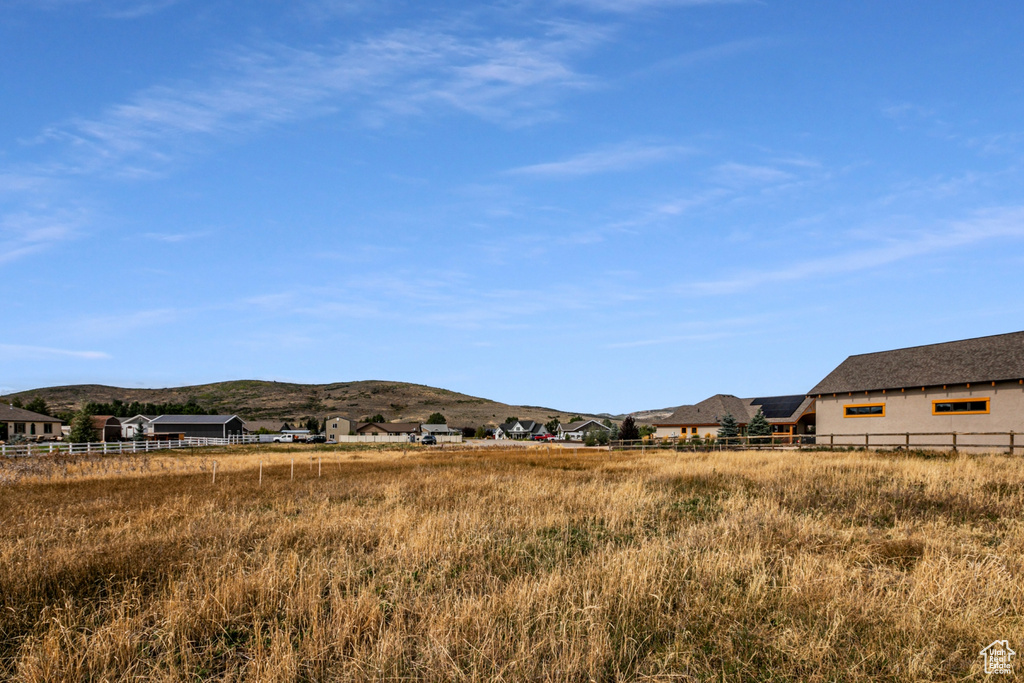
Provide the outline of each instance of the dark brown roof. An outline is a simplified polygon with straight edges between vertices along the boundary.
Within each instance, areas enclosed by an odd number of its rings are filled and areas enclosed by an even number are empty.
[[[814,395],[861,391],[1024,379],[1024,331],[1005,334],[852,356],[848,358],[808,393]]]
[[[14,407],[5,403],[0,405],[0,422],[52,422],[61,423],[60,419]]]
[[[695,405],[680,406],[672,415],[657,424],[666,426],[679,425],[714,424],[727,414],[731,414],[739,424],[745,424],[749,421],[748,402],[733,395],[718,394],[702,401]]]
[[[420,423],[358,423],[354,431],[358,433],[362,430],[371,427],[381,428],[386,432],[390,434],[403,434],[414,433],[420,431]]]

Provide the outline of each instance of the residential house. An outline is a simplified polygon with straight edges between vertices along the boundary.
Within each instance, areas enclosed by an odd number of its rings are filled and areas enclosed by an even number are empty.
[[[8,441],[16,438],[34,441],[55,440],[62,436],[61,420],[53,417],[14,407],[8,404],[0,404],[0,441]]]
[[[421,431],[424,435],[429,434],[435,436],[454,436],[462,434],[462,430],[450,427],[446,424],[423,424],[421,427]]]
[[[354,434],[356,428],[360,423],[354,420],[340,416],[328,416],[326,420],[325,436],[327,441],[338,442],[338,437]]]
[[[236,415],[161,415],[150,422],[153,436],[166,439],[176,439],[180,437],[191,437],[224,438],[244,435],[244,422]]]
[[[414,440],[416,434],[420,432],[420,423],[359,423],[356,427],[354,431],[356,435],[370,435],[374,434],[387,435],[411,435]]]
[[[728,394],[718,394],[693,405],[680,406],[665,420],[654,425],[656,438],[683,438],[687,439],[717,437],[722,418],[729,414],[736,420],[740,433],[744,434],[750,421],[759,410],[763,411],[774,435],[787,436],[815,433],[815,403],[813,398],[803,395],[796,395],[750,398],[741,398]]]
[[[121,438],[127,440],[135,439],[137,435],[144,435],[150,422],[155,416],[148,416],[139,414],[133,417],[120,419],[121,433]]]
[[[868,434],[872,445],[893,445],[921,443],[935,446],[936,437],[922,435],[941,433],[976,433],[958,437],[958,446],[1008,444],[1007,432],[1024,432],[1024,331],[1005,334],[850,356],[809,392],[817,404],[817,431],[836,444],[863,444]],[[1000,432],[1003,436],[977,436],[983,432]],[[893,435],[881,439],[876,435]]]
[[[495,439],[530,440],[535,436],[541,436],[549,433],[544,424],[531,420],[518,420],[501,424],[495,431]]]
[[[92,416],[92,426],[97,438],[101,442],[115,442],[120,441],[122,432],[120,421],[116,416],[103,415],[101,416]]]
[[[244,420],[244,431],[249,434],[255,434],[263,430],[263,433],[279,434],[285,428],[285,424],[281,419],[275,420]]]
[[[612,429],[595,419],[576,421],[558,426],[558,438],[563,440],[582,441],[586,438],[587,433],[591,431],[602,431],[610,433]]]

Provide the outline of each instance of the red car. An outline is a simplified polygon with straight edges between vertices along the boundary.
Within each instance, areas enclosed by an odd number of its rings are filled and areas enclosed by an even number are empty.
[[[531,439],[539,441],[544,440],[550,440],[555,438],[554,435],[548,434],[542,435],[534,435]]]

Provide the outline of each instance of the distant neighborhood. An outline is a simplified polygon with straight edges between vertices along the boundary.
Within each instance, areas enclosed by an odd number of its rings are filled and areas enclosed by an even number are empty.
[[[338,414],[292,423],[282,420],[245,420],[234,414],[206,415],[197,404],[168,405],[186,410],[188,414],[139,414],[128,416],[81,414],[52,417],[39,397],[24,406],[11,402],[0,403],[0,443],[76,440],[84,436],[99,442],[196,437],[219,438],[258,435],[262,441],[305,441],[333,443],[384,442],[448,443],[472,438],[502,441],[553,441],[604,444],[620,439],[644,439],[675,443],[708,444],[729,431],[730,436],[762,435],[781,440],[824,443],[826,434],[829,445],[915,445],[915,435],[960,434],[970,438],[952,441],[952,446],[996,444],[995,435],[1009,435],[1012,448],[1014,435],[1024,431],[1024,331],[1005,334],[850,356],[805,394],[743,398],[724,393],[675,409],[669,417],[647,424],[636,424],[631,416],[622,421],[574,416],[564,424],[555,418],[547,422],[509,417],[496,426],[450,426],[439,411],[425,422],[387,421],[379,414],[358,419]],[[114,405],[122,413],[126,403]]]

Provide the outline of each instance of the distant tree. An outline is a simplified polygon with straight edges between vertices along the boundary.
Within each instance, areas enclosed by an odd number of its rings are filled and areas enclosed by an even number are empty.
[[[605,419],[601,420],[601,424],[610,429],[613,425],[614,424],[610,418],[603,418]]]
[[[585,419],[587,419],[580,415],[576,414],[576,415],[571,416],[568,421],[571,423],[572,422],[580,422],[585,421]]]
[[[82,407],[74,416],[71,421],[69,439],[72,443],[87,443],[96,441],[98,435],[92,424],[92,414],[88,411],[87,407]]]
[[[726,440],[725,443],[731,443],[731,438],[735,437],[739,435],[739,427],[737,422],[730,412],[725,415],[719,421],[720,427],[717,434],[719,438]]]
[[[514,423],[519,421],[519,417],[507,417],[504,421],[504,423]]]
[[[387,422],[383,415],[377,414],[366,420],[371,423],[382,423]]]
[[[554,417],[545,424],[545,428],[549,433],[553,434],[557,434],[558,427],[560,426],[560,422],[558,418]]]
[[[621,426],[619,428],[619,439],[624,440],[635,440],[641,438],[638,428],[633,417],[628,415],[623,421]]]
[[[474,438],[477,430],[472,427],[462,427],[461,430],[463,438]]]
[[[487,435],[487,431],[485,427],[481,426],[476,429],[474,434],[474,438],[480,439],[484,439]]]
[[[757,412],[748,425],[747,432],[748,436],[759,437],[751,440],[756,443],[765,443],[766,439],[762,437],[769,437],[771,434],[771,426],[760,407]]]
[[[320,421],[315,417],[310,417],[305,420],[304,427],[309,430],[311,434],[320,434]]]
[[[426,424],[448,424],[446,419],[440,412],[435,412],[428,417]]]
[[[24,408],[23,404],[20,398],[15,398],[11,400],[9,405],[16,408]]]
[[[656,432],[656,428],[652,425],[640,425],[638,428],[639,433],[641,438],[654,435]]]
[[[588,430],[585,435],[584,440],[584,445],[589,447],[597,445],[597,438],[595,430]]]
[[[610,439],[610,435],[608,431],[604,430],[595,430],[592,433],[596,434],[596,438],[597,444],[603,446],[608,445]]]
[[[620,440],[620,429],[619,425],[613,423],[613,424],[610,430],[609,435],[610,440]]]
[[[35,397],[25,405],[24,409],[26,410],[44,415],[50,415],[48,406],[45,400],[41,397]]]

